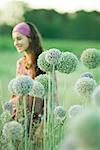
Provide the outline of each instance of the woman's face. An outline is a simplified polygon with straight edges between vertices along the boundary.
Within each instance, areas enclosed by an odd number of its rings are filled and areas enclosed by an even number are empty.
[[[29,40],[30,39],[26,36],[18,32],[13,32],[12,35],[14,41],[14,45],[18,52],[20,53],[27,50],[29,47],[29,43],[30,45]]]

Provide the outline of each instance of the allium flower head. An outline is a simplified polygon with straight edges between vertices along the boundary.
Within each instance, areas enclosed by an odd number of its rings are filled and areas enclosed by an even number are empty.
[[[45,51],[41,53],[38,58],[37,62],[38,66],[42,71],[47,72],[51,72],[53,68],[53,65],[49,64],[46,60],[45,58],[47,51]]]
[[[61,51],[59,49],[53,48],[51,49],[49,49],[46,54],[45,58],[48,63],[54,65],[56,65],[58,63],[61,56]]]
[[[78,65],[78,60],[76,56],[77,55],[72,54],[74,53],[68,52],[63,52],[59,61],[58,65],[57,66],[57,70],[63,73],[67,73],[67,74],[71,73],[75,71]]]
[[[12,117],[9,111],[7,111],[3,112],[0,116],[0,119],[2,123],[3,124],[4,124],[12,120]]]
[[[9,140],[11,140],[15,142],[17,140],[21,141],[20,140],[22,139],[23,135],[23,130],[24,132],[22,125],[19,123],[15,121],[11,121],[11,122],[6,123],[3,128],[3,135]]]
[[[77,143],[75,137],[71,136],[73,135],[68,135],[63,141],[60,149],[58,150],[77,150]],[[81,148],[81,150],[82,150],[82,149]]]
[[[54,114],[56,118],[58,118],[62,119],[66,117],[66,111],[63,106],[57,106],[54,111]]]
[[[100,113],[97,111],[90,110],[86,110],[86,111],[73,120],[72,121],[70,126],[72,134],[77,138],[77,144],[83,148],[85,150],[85,149],[88,150],[99,150],[100,148],[100,141],[99,143],[100,135]]]
[[[83,112],[83,107],[80,105],[74,105],[70,107],[68,111],[69,118],[71,118],[76,117],[74,116],[81,114],[79,113]]]
[[[49,93],[48,92],[48,83],[49,85],[48,81],[49,77],[47,74],[42,74],[38,76],[34,79],[36,79],[38,81],[43,85],[45,90],[45,94]],[[52,81],[52,80],[50,77],[50,85]]]
[[[9,85],[8,83],[8,87],[9,93],[10,91],[13,95],[15,93],[13,85],[16,79],[15,77],[14,79],[10,80]]]
[[[92,97],[93,101],[96,105],[100,107],[100,85],[96,87],[92,94]]]
[[[17,95],[24,95],[28,94],[31,90],[33,85],[33,80],[31,79],[32,78],[26,75],[22,75],[24,76],[17,77],[15,81],[14,82],[13,86],[14,90]]]
[[[93,69],[100,65],[100,51],[94,48],[89,48],[85,50],[84,50],[81,56],[81,60],[82,62],[87,68],[92,69]]]
[[[90,72],[84,72],[86,73],[82,73],[81,76],[82,77],[88,77],[93,79],[94,77],[92,73]]]
[[[3,106],[4,108],[4,110],[6,110],[10,112],[11,114],[13,110],[13,106],[11,101],[6,101],[8,102],[5,102]]]
[[[35,80],[33,80],[33,84],[32,89],[29,94],[30,95],[35,97],[42,98],[44,95],[45,91],[44,90],[44,86],[39,82]]]
[[[75,87],[76,90],[81,96],[86,97],[91,96],[91,95],[97,84],[96,85],[96,81],[91,78],[86,77],[82,77],[84,78],[81,78],[76,82]]]

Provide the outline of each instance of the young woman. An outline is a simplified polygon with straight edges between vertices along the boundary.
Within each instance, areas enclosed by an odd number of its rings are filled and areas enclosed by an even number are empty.
[[[38,75],[44,73],[38,68],[37,63],[37,59],[39,55],[43,52],[43,48],[41,44],[41,38],[39,33],[37,29],[34,25],[33,25],[29,23],[23,22],[18,24],[13,28],[12,35],[14,41],[14,45],[18,52],[21,53],[23,52],[24,54],[22,58],[17,61],[16,72],[16,76],[27,75],[31,77],[33,79]],[[35,106],[35,110],[33,118],[33,135],[36,135],[37,137],[37,141],[39,141],[38,139],[42,140],[41,139],[42,132],[43,126],[43,124],[40,117],[43,113],[43,105],[44,107],[43,101],[41,101],[38,97],[36,100]],[[28,120],[29,125],[30,123],[30,119],[32,108],[32,106],[34,98],[28,95],[27,96],[27,102]],[[14,117],[16,117],[16,95],[12,95],[11,100],[15,109],[14,113]],[[22,97],[17,97],[19,100],[20,105],[22,101]],[[57,99],[56,102],[57,104]]]
[[[39,33],[37,29],[34,25],[33,25],[29,23],[23,22],[18,24],[13,28],[12,35],[14,41],[14,45],[18,52],[19,53],[24,53],[23,57],[21,58],[17,61],[16,70],[16,76],[27,75],[31,77],[33,79],[38,75],[44,73],[38,68],[37,63],[37,59],[40,53],[41,54],[43,50],[43,48],[41,44],[41,38]],[[38,97],[36,100],[35,106],[35,110],[33,118],[33,123],[34,133],[38,128],[39,127],[40,129],[42,125],[41,122],[40,116],[41,116],[43,112],[43,101],[41,101]],[[30,119],[32,108],[33,100],[34,98],[28,95],[27,96],[27,105],[28,119],[28,123],[30,123]],[[16,95],[12,95],[11,100],[11,101],[13,104],[13,110],[14,110],[13,114],[13,118],[16,118],[16,99],[18,99],[20,104],[22,103],[22,97],[16,97]],[[39,123],[38,124],[38,125],[35,124]],[[37,129],[36,128],[37,126]]]

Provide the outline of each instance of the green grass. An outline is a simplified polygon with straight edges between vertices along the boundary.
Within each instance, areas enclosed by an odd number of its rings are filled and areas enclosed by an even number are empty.
[[[53,47],[60,49],[62,51],[71,51],[75,53],[76,54],[78,55],[76,56],[80,56],[81,52],[85,49],[88,48],[92,47],[90,48],[95,48],[100,49],[100,42],[98,41],[83,41],[79,40],[81,41],[75,40],[74,41],[63,39],[65,40],[55,39],[42,39],[43,46],[45,50],[51,48],[55,48]],[[10,51],[14,52],[13,49],[14,51],[13,41],[11,36],[7,37],[5,36],[1,37],[0,35],[0,42],[1,40],[0,44],[1,42],[0,47],[0,51],[4,52],[5,51]]]
[[[10,94],[8,91],[8,82],[16,76],[16,62],[19,57],[21,57],[21,55],[17,53],[17,52],[13,46],[13,42],[11,38],[12,37],[0,37],[1,44],[0,45],[0,89],[2,89],[0,92],[1,92],[1,96],[3,100],[7,100],[10,99]],[[60,103],[63,104],[65,103],[66,107],[68,107],[72,104],[79,103],[80,99],[80,97],[76,94],[74,89],[74,85],[76,81],[80,76],[81,73],[88,70],[84,67],[85,66],[80,65],[77,70],[77,71],[69,75],[58,73],[60,72],[57,72],[58,88],[58,95]],[[58,40],[54,40],[44,39],[43,46],[44,44],[45,49],[48,49],[53,47],[61,49],[63,51],[70,51],[74,52],[77,56],[81,56],[80,55],[84,49],[91,47],[100,48],[100,43],[96,41],[76,41]],[[94,69],[95,75],[95,77],[98,83],[100,82],[99,79],[100,69],[97,68],[96,71]]]
[[[4,101],[8,101],[10,98],[10,94],[8,90],[8,85],[9,81],[16,77],[16,61],[20,58],[22,54],[18,54],[14,47],[13,46],[13,42],[11,38],[3,37],[2,38],[0,37],[1,42],[0,49],[0,103],[2,103]],[[95,79],[99,85],[100,83],[100,78],[99,80],[100,71],[100,67],[93,70],[89,70],[80,63],[76,71],[68,75],[66,74],[61,73],[57,71],[56,73],[57,77],[58,88],[57,89],[59,104],[60,105],[64,106],[64,107],[67,111],[71,105],[76,104],[80,104],[82,99],[75,91],[74,86],[79,77],[80,77],[81,73],[88,71],[91,71],[94,75]],[[53,47],[61,49],[63,51],[71,51],[77,55],[79,57],[83,50],[90,47],[98,48],[98,50],[100,46],[99,42],[94,41],[76,41],[58,40],[51,40],[45,39],[43,43],[45,49],[53,48]],[[44,143],[46,143],[48,148],[45,147],[45,149],[50,149],[50,145],[54,144],[54,140],[53,139],[55,134],[58,136],[57,139],[63,140],[63,133],[65,129],[65,132],[67,128],[64,125],[63,130],[61,130],[61,128],[57,128],[54,135],[52,135],[51,133],[49,140],[44,140]],[[0,114],[2,110],[0,104]],[[54,131],[53,127],[52,130],[53,131]],[[44,136],[45,138],[43,139],[46,139],[46,137]],[[45,142],[48,141],[47,143]],[[22,144],[21,147],[23,146]]]
[[[0,63],[1,61],[0,66],[0,84],[2,85],[0,85],[2,89],[1,93],[4,100],[6,99],[10,99],[9,98],[8,94],[9,96],[8,88],[9,87],[7,87],[10,80],[15,77],[15,69],[17,58],[17,53],[13,52],[9,52],[5,51],[7,52],[3,51],[5,52],[0,52]]]
[[[85,50],[87,48],[95,48],[100,49],[100,42],[96,41],[81,41],[73,40],[75,41],[67,40],[55,40],[57,39],[53,40],[48,40],[47,38],[44,42],[44,45],[46,49],[48,49],[54,47],[60,49],[62,51],[70,51],[77,55],[77,56],[81,56],[80,55],[84,49]]]

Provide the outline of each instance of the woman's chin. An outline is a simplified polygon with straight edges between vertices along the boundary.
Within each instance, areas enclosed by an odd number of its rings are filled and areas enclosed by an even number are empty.
[[[18,53],[21,53],[25,50],[20,49],[17,49]]]

